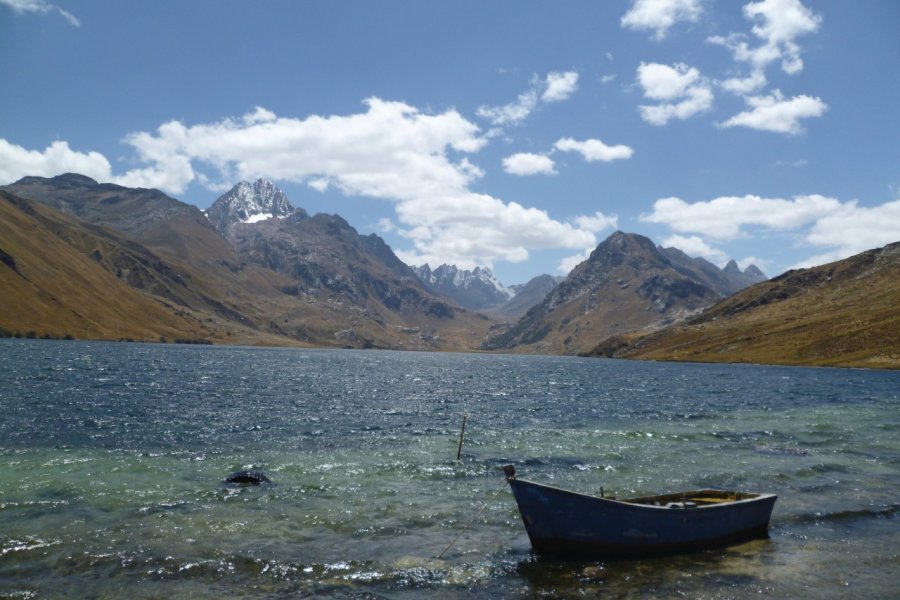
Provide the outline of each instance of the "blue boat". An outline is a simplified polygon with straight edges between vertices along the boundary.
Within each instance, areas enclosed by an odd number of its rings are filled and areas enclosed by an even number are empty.
[[[756,538],[766,538],[776,495],[717,490],[700,490],[620,500],[608,497],[587,495],[519,479],[513,465],[505,465],[503,469],[516,501],[533,549],[536,553],[603,558],[636,558],[694,551],[733,544]]]

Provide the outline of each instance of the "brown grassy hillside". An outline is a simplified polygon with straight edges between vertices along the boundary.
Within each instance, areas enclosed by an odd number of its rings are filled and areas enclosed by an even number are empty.
[[[122,338],[157,340],[161,337],[205,337],[207,333],[196,320],[176,314],[162,303],[146,296],[116,277],[96,261],[67,242],[66,238],[93,245],[97,251],[109,251],[113,244],[101,238],[93,238],[77,221],[46,207],[0,191],[0,295],[2,299],[0,326],[9,331],[27,332],[58,337],[69,335],[79,338],[117,339]]]
[[[694,319],[643,337],[636,334],[605,340],[591,354],[628,358],[714,362],[745,362],[778,364],[900,368],[900,242],[833,263],[809,269],[796,270],[744,290],[710,308]]]

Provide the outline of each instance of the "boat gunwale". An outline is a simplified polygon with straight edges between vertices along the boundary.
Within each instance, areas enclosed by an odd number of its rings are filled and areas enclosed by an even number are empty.
[[[688,510],[692,511],[718,508],[725,509],[736,505],[747,504],[763,501],[771,498],[778,499],[776,494],[748,492],[735,492],[724,490],[707,489],[639,497],[632,499],[619,499],[583,493],[570,490],[515,477],[507,480],[511,487],[516,481],[528,485],[548,489],[565,494],[569,494],[591,500],[608,502],[635,510],[657,509],[665,511],[680,510]],[[706,504],[699,504],[695,506],[674,508],[669,506],[643,503],[643,501],[669,497],[673,499],[683,495],[687,499],[688,494],[723,493],[737,493],[754,496],[753,497]],[[642,502],[634,502],[638,499]]]

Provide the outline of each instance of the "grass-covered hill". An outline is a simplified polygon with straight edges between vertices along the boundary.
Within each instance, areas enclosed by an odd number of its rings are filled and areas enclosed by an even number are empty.
[[[809,269],[794,270],[743,290],[711,307],[693,318],[650,334],[635,333],[616,336],[604,340],[589,355],[640,359],[719,362],[748,362],[773,364],[900,368],[900,242],[868,251],[843,260]]]

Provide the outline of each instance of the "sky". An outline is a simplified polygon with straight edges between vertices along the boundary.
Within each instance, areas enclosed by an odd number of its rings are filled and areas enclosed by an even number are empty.
[[[68,171],[131,187],[153,187],[203,210],[240,180],[272,179],[293,203],[311,212],[339,213],[362,234],[377,233],[409,264],[487,266],[506,284],[522,283],[541,273],[565,274],[615,230],[637,233],[722,266],[731,258],[743,267],[754,263],[770,276],[900,241],[900,3],[895,0],[735,0],[647,0],[540,2],[524,0],[384,1],[92,0],[0,0],[0,185],[31,175],[51,177]]]

